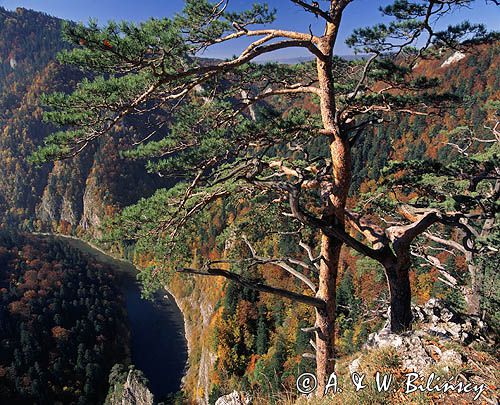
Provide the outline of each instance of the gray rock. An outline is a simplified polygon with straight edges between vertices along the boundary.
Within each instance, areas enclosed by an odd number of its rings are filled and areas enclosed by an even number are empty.
[[[472,316],[460,315],[445,307],[442,301],[436,299],[432,299],[422,306],[416,306],[412,309],[418,330],[409,331],[399,335],[391,333],[388,323],[378,332],[370,334],[365,348],[369,350],[388,347],[395,349],[403,367],[420,373],[437,363],[443,370],[448,370],[452,367],[462,365],[464,360],[460,354],[453,350],[441,350],[438,345],[425,343],[430,335],[443,344],[447,341],[454,340],[466,345],[475,342],[490,342],[494,345],[493,341],[488,337],[487,328],[479,318]],[[357,358],[349,367],[351,373],[359,367],[359,362]]]
[[[219,398],[215,403],[215,405],[248,405],[252,403],[252,397],[248,394],[244,392],[233,391],[232,393]]]
[[[130,370],[128,374],[127,379],[120,394],[116,390],[111,396],[110,401],[111,405],[152,405],[154,399],[153,395],[146,386],[143,385],[138,378],[136,373],[134,370]]]
[[[352,362],[348,366],[350,374],[352,374],[358,371],[360,366],[360,364],[361,356],[357,358]]]
[[[426,319],[431,317],[434,316],[434,308],[432,307],[424,307],[422,310],[424,314]]]
[[[428,328],[428,330],[431,334],[436,336],[447,337],[447,332],[443,327],[437,326],[432,326]]]
[[[392,347],[397,348],[401,346],[403,342],[402,336],[392,333],[389,328],[384,328],[378,332],[370,334],[367,341],[366,346],[371,347],[377,348]]]
[[[473,330],[473,326],[470,320],[471,319],[466,319],[464,323],[463,325],[462,323],[462,329],[467,332],[469,332]]]
[[[420,338],[416,336],[405,337],[401,350],[398,350],[398,354],[402,361],[402,366],[406,369],[417,372],[420,372],[435,363],[434,362],[433,359],[428,355]]]
[[[413,332],[415,336],[422,338],[423,337],[427,335],[424,330],[420,329],[417,330]]]
[[[413,371],[421,372],[423,370],[434,364],[434,360],[430,357],[425,348],[422,340],[418,333],[408,332],[402,335],[398,335],[391,333],[389,329],[384,329],[379,332],[370,334],[366,347],[369,349],[372,348],[381,348],[390,347],[396,349],[399,358],[400,358],[403,368]]]
[[[454,316],[452,312],[446,308],[443,308],[440,313],[440,319],[446,322],[450,321],[453,317]]]
[[[425,346],[425,349],[428,354],[433,358],[438,357],[439,359],[442,355],[442,352],[440,348],[434,345],[427,345],[429,346]]]
[[[460,325],[452,322],[449,322],[444,325],[444,329],[454,338],[458,340],[459,338],[460,340],[460,335],[462,331],[462,329]]]
[[[447,350],[442,353],[442,355],[438,364],[440,365],[455,366],[459,366],[463,364],[462,355],[454,350]]]
[[[435,309],[433,308],[439,309],[443,308],[443,305],[440,300],[439,300],[435,298],[431,298],[425,303],[424,308],[427,309]]]

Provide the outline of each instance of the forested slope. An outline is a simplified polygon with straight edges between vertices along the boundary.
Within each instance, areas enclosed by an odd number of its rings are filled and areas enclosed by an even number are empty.
[[[483,128],[487,114],[483,107],[488,100],[498,100],[500,96],[500,45],[497,41],[489,44],[478,46],[466,53],[449,51],[438,57],[430,59],[416,67],[417,73],[437,77],[441,82],[441,88],[460,97],[463,101],[447,110],[440,116],[403,116],[400,120],[381,124],[365,136],[358,144],[354,168],[356,175],[354,190],[365,192],[371,181],[378,179],[381,170],[389,160],[415,159],[424,156],[446,160],[456,157],[446,145],[448,138],[446,132],[463,125],[468,125],[478,130],[481,135],[487,131]]]
[[[110,138],[71,161],[36,168],[26,163],[26,158],[53,128],[42,122],[39,98],[42,92],[68,91],[82,73],[59,67],[54,61],[55,55],[63,46],[59,38],[59,20],[22,9],[14,13],[0,9],[0,56],[1,60],[0,81],[1,128],[0,139],[0,222],[25,229],[49,229],[65,232],[96,231],[104,218],[148,195],[166,184],[161,178],[146,172],[142,161],[124,161],[119,154],[121,147],[137,140],[137,135],[128,130],[126,123]],[[191,351],[186,387],[189,397],[214,398],[235,388],[256,389],[267,394],[294,387],[296,372],[309,370],[311,363],[301,355],[309,349],[309,337],[300,329],[311,324],[311,312],[307,307],[226,284],[223,280],[194,279],[174,276],[169,285],[180,300],[188,323]],[[412,159],[427,156],[448,161],[456,157],[447,146],[447,135],[442,130],[449,130],[459,125],[469,125],[481,129],[486,114],[482,108],[485,101],[499,98],[500,71],[499,42],[476,47],[470,55],[447,53],[422,63],[417,69],[432,73],[442,80],[444,89],[464,97],[464,102],[439,117],[408,117],[392,122],[385,122],[363,135],[357,143],[354,164],[355,178],[351,206],[355,203],[360,192],[375,192],[382,168],[392,159]],[[345,356],[357,351],[365,342],[370,332],[378,329],[385,321],[382,315],[387,305],[387,290],[383,270],[370,260],[345,253],[338,289],[338,355]],[[205,256],[215,259],[223,256],[231,242],[228,224],[260,219],[245,202],[219,201],[210,214],[200,219],[197,230],[186,249],[194,253],[194,266]],[[420,267],[411,275],[415,301],[421,304],[433,296],[452,301],[456,298],[438,282],[437,269],[430,267]],[[273,267],[260,275],[271,284],[291,289],[300,287],[279,268]],[[287,254],[291,248],[283,239],[268,237],[261,239],[258,247],[277,254]],[[135,252],[134,260],[144,268],[154,269],[158,262],[152,252]],[[298,99],[295,104],[313,109],[318,107],[312,100]],[[464,266],[458,258],[457,273]],[[150,275],[146,270],[143,277],[147,282]],[[45,27],[42,35],[36,30]],[[262,223],[263,228],[272,224]]]
[[[108,372],[115,363],[126,362],[128,341],[127,317],[117,278],[110,269],[89,260],[63,242],[50,241],[34,237],[25,237],[1,232],[0,238],[0,397],[3,403],[16,404],[52,404],[60,401],[64,403],[93,404],[102,403],[107,393]]]
[[[56,54],[67,45],[61,38],[61,20],[44,14],[20,8],[13,12],[0,8],[0,222],[27,230],[40,229],[67,232],[96,228],[102,218],[120,206],[125,206],[150,193],[162,183],[158,177],[147,174],[142,163],[121,160],[119,152],[121,145],[131,142],[133,134],[127,131],[126,124],[117,130],[115,138],[92,148],[71,161],[35,167],[27,162],[27,158],[53,129],[42,120],[41,94],[56,91],[69,91],[82,76],[81,72],[59,66],[56,61]]]
[[[183,301],[193,323],[204,327],[195,331],[188,382],[191,395],[213,399],[235,388],[253,390],[271,395],[287,390],[293,391],[296,375],[311,369],[313,362],[302,357],[303,352],[310,352],[309,336],[301,330],[312,323],[312,313],[306,306],[238,287],[220,280],[191,279],[174,276],[170,282],[181,297],[188,297]],[[487,113],[484,107],[487,101],[498,100],[500,95],[500,43],[494,42],[475,48],[468,54],[448,52],[429,59],[416,68],[421,72],[431,73],[441,80],[443,90],[457,94],[464,100],[438,116],[405,116],[401,119],[382,123],[361,136],[355,146],[354,163],[355,179],[349,205],[354,208],[361,193],[375,193],[381,181],[381,171],[390,161],[433,158],[449,164],[458,158],[457,150],[449,144],[449,132],[460,126],[468,126],[475,129],[478,136],[488,138],[485,126]],[[370,334],[386,323],[388,293],[383,269],[376,262],[351,253],[345,248],[342,260],[342,270],[337,293],[338,315],[337,323],[338,355],[343,358],[360,350]],[[201,266],[204,258],[215,259],[227,256],[232,242],[229,224],[239,223],[244,230],[245,221],[261,221],[261,232],[274,227],[242,201],[223,201],[201,218],[191,240],[195,251],[193,267]],[[450,307],[459,311],[463,310],[463,298],[460,293],[439,281],[439,269],[415,258],[415,268],[410,277],[415,304],[422,305],[432,297],[440,298]],[[289,278],[286,272],[276,266],[269,266],[264,270],[255,270],[265,283],[301,292],[302,286]],[[288,245],[282,237],[266,235],[254,246],[261,251],[268,251],[270,256],[286,257],[290,254],[293,244]],[[438,256],[460,283],[467,283],[467,270],[462,256],[443,252]],[[297,99],[293,105],[312,109],[317,108],[313,100]],[[154,267],[154,260],[142,260],[143,268]],[[490,308],[487,317],[493,327],[495,314]],[[494,303],[498,296],[493,293],[488,304]],[[324,153],[318,147],[317,154]]]

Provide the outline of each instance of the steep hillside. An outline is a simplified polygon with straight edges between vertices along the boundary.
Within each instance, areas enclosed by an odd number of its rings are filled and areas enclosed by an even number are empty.
[[[134,134],[126,129],[126,125],[117,129],[115,138],[89,149],[84,154],[68,161],[36,168],[25,160],[53,129],[42,121],[41,94],[50,92],[70,90],[81,76],[80,72],[60,67],[55,60],[55,56],[65,45],[60,36],[60,20],[43,14],[23,9],[12,12],[0,8],[0,107],[0,161],[0,223],[29,230],[57,230],[65,233],[98,228],[101,219],[117,208],[131,204],[139,198],[149,194],[158,186],[163,184],[158,177],[147,174],[142,162],[123,161],[120,157],[120,147],[131,141]]]
[[[486,116],[484,105],[487,100],[498,100],[500,96],[500,42],[496,41],[489,44],[476,47],[465,54],[460,52],[449,51],[435,58],[430,59],[416,67],[417,73],[436,77],[441,81],[442,89],[462,97],[464,102],[442,112],[442,116],[403,116],[398,120],[380,125],[366,135],[356,146],[357,151],[354,166],[356,176],[353,192],[364,192],[373,187],[373,181],[378,179],[381,170],[389,160],[415,159],[424,156],[446,160],[454,157],[449,148],[445,148],[448,136],[442,131],[449,131],[461,125],[469,125],[477,130],[479,136],[486,132],[483,127]]]
[[[181,299],[181,304],[188,312],[194,336],[190,359],[192,365],[187,379],[190,396],[210,401],[235,389],[265,393],[264,402],[274,395],[279,396],[281,391],[294,392],[296,374],[311,369],[313,362],[302,357],[303,352],[310,352],[309,337],[301,329],[314,323],[312,311],[300,304],[287,302],[275,297],[236,287],[223,281],[201,280],[192,281],[175,276],[171,282]],[[356,174],[350,205],[355,206],[358,194],[375,190],[383,167],[392,159],[415,159],[425,156],[449,162],[457,157],[447,144],[449,139],[445,132],[462,125],[468,125],[477,129],[477,135],[482,136],[486,113],[482,108],[487,100],[498,100],[500,95],[500,44],[497,42],[475,48],[472,53],[463,55],[449,52],[430,59],[418,66],[418,71],[431,73],[442,81],[442,89],[456,93],[464,98],[464,102],[438,116],[422,117],[407,116],[379,126],[365,133],[356,144],[354,168]],[[373,261],[351,253],[345,248],[337,295],[338,311],[337,333],[338,354],[344,361],[362,348],[369,336],[384,325],[388,294],[383,269]],[[235,221],[255,220],[244,203],[237,208],[229,203],[222,203],[213,210],[194,240],[196,252],[192,265],[196,268],[198,258],[205,255],[213,259],[225,257],[230,237],[224,230],[226,225]],[[448,307],[460,309],[461,296],[440,281],[438,268],[418,263],[410,274],[415,304],[423,305],[432,297],[442,298]],[[268,268],[260,274],[268,284],[300,291],[300,286],[293,283],[281,269]],[[271,236],[260,240],[256,248],[286,257],[292,247]],[[452,270],[454,275],[463,279],[465,272],[463,259],[443,252],[440,256],[444,262],[453,263]],[[315,109],[313,102],[300,100],[296,102]]]
[[[125,161],[120,156],[120,149],[140,138],[127,122],[117,129],[114,137],[91,148],[72,160],[36,168],[26,163],[26,158],[53,128],[43,122],[39,97],[43,92],[68,91],[81,76],[79,72],[60,67],[54,61],[55,55],[63,46],[59,36],[59,20],[42,14],[20,9],[16,12],[0,10],[0,223],[29,230],[39,229],[78,233],[89,231],[96,234],[104,218],[167,185],[160,177],[147,174],[142,161]],[[309,337],[301,329],[311,325],[312,313],[307,307],[230,285],[221,279],[215,280],[186,278],[176,275],[168,283],[185,315],[190,351],[190,367],[185,380],[187,396],[205,404],[234,389],[247,389],[270,395],[285,389],[293,390],[297,372],[310,370],[312,363],[301,355],[309,350]],[[382,169],[390,159],[414,158],[426,155],[450,160],[454,157],[443,147],[448,138],[440,132],[466,123],[481,128],[484,116],[481,105],[487,100],[500,98],[499,42],[477,48],[470,55],[444,54],[419,66],[418,70],[431,72],[443,80],[443,89],[454,91],[465,97],[465,103],[439,117],[405,117],[379,126],[364,135],[356,146],[354,169],[356,175],[351,204],[355,203],[358,193],[374,190]],[[371,261],[345,252],[338,292],[339,315],[337,324],[338,354],[344,360],[363,347],[369,335],[383,326],[387,299],[386,283],[382,269]],[[220,201],[208,217],[203,218],[192,241],[193,266],[201,256],[223,257],[230,240],[226,232],[227,225],[236,220],[253,220],[248,205]],[[451,301],[454,297],[439,283],[436,268],[423,268],[411,274],[416,303],[420,304],[435,296]],[[134,261],[143,268],[155,268],[158,263],[152,252],[134,252],[133,246],[126,246],[119,253],[132,253]],[[291,289],[298,288],[282,270],[272,267],[266,276],[271,284]],[[280,255],[286,253],[290,246],[277,238],[269,237],[260,241],[258,247]],[[299,104],[315,108],[313,101],[300,99]]]

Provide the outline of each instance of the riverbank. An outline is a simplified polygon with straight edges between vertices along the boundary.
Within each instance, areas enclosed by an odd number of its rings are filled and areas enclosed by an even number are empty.
[[[157,400],[167,395],[181,390],[187,370],[188,356],[190,346],[189,331],[190,330],[178,299],[167,287],[166,293],[157,293],[151,301],[142,299],[140,286],[136,278],[138,270],[131,262],[114,256],[106,252],[97,246],[73,236],[43,233],[36,233],[35,236],[50,237],[65,241],[74,248],[115,269],[120,275],[131,332],[130,342],[132,363],[145,374],[150,383],[150,387]]]

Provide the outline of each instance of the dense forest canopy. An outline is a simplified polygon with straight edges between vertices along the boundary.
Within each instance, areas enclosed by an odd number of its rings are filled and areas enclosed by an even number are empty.
[[[128,342],[127,318],[117,278],[110,269],[90,260],[64,242],[24,236],[2,232],[0,236],[0,396],[6,404],[52,404],[59,401],[64,403],[101,404],[107,393],[107,377],[114,363],[126,362]]]

